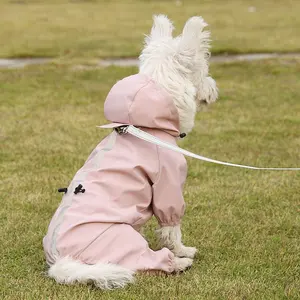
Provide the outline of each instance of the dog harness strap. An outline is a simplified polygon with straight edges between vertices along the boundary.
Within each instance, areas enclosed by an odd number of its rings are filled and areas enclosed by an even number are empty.
[[[184,155],[204,161],[213,163],[223,165],[242,168],[257,170],[267,170],[296,171],[300,171],[300,168],[272,168],[258,167],[243,165],[224,162],[198,155],[183,149],[167,142],[162,141],[159,139],[131,125],[127,126],[123,126],[117,129],[120,134],[124,134],[128,133],[136,137],[148,142],[156,145],[162,147],[178,152]]]

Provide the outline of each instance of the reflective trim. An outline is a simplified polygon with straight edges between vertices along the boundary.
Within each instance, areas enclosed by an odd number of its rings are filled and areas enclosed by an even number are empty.
[[[59,254],[56,246],[57,240],[57,236],[64,218],[65,213],[68,208],[70,208],[73,202],[73,196],[74,196],[73,192],[75,188],[78,184],[83,183],[90,172],[99,169],[103,158],[104,158],[105,153],[113,149],[116,141],[117,133],[113,132],[110,136],[108,141],[104,148],[100,150],[97,154],[91,161],[91,168],[83,171],[79,170],[74,177],[68,188],[68,192],[64,195],[60,207],[60,211],[56,219],[56,226],[53,232],[51,240],[51,253],[55,260],[59,257]]]

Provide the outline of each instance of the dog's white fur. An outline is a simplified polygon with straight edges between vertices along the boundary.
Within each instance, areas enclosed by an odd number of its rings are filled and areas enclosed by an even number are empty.
[[[173,26],[170,20],[164,15],[159,15],[154,17],[154,23],[150,35],[145,38],[145,46],[140,56],[140,72],[149,76],[165,88],[172,97],[179,113],[180,121],[180,128],[181,132],[188,133],[192,130],[198,105],[202,102],[211,103],[217,100],[218,91],[214,80],[208,76],[208,58],[210,57],[209,48],[209,39],[210,33],[202,30],[207,24],[203,21],[202,17],[193,17],[188,20],[184,27],[182,34],[175,38],[172,37]]]
[[[187,247],[182,244],[181,239],[182,235],[181,232],[180,225],[176,225],[178,226],[166,226],[159,229],[158,232],[160,239],[160,243],[162,247],[165,247],[172,251],[175,256],[178,257],[194,258],[195,255],[197,251],[197,249],[193,247]]]
[[[154,16],[154,23],[150,35],[145,38],[145,46],[140,56],[140,72],[151,77],[165,89],[169,92],[178,110],[180,121],[180,128],[181,132],[188,133],[192,130],[198,105],[202,102],[211,103],[217,99],[218,91],[214,80],[208,75],[209,41],[209,32],[203,30],[206,24],[201,17],[193,17],[188,20],[184,27],[182,34],[175,38],[172,37],[173,26],[169,19],[163,15]],[[129,283],[133,282],[133,271],[124,268],[113,264],[102,264],[88,265],[67,257],[59,259],[50,268],[48,274],[57,281],[61,283],[72,284],[76,282],[87,283],[91,281],[98,287],[104,289],[109,289],[122,287]],[[192,265],[193,259],[196,253],[196,248],[184,246],[181,241],[181,232],[180,225],[172,227],[163,227],[158,230],[160,238],[161,245],[168,248],[174,253],[175,257],[173,262],[176,272],[183,271]]]
[[[53,266],[51,266],[47,274],[58,282],[64,284],[73,284],[77,282],[86,283],[93,282],[96,287],[103,289],[108,289],[119,288],[123,287],[127,284],[133,282],[134,280],[133,276],[134,272],[130,270],[117,265],[112,264],[108,264],[98,263],[94,265],[89,265],[73,259],[69,257],[65,257],[57,260]]]

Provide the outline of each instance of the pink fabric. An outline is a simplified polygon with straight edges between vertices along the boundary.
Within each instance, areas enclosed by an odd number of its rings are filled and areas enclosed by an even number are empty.
[[[125,78],[114,85],[108,95],[104,105],[104,109],[105,117],[112,122],[126,124],[155,129],[163,130],[178,138],[179,134],[179,119],[178,112],[169,94],[156,83],[145,75],[137,74]]]
[[[64,196],[60,205],[52,219],[47,234],[44,239],[44,247],[48,263],[53,264],[56,258],[68,255],[88,263],[105,262],[115,263],[134,270],[156,269],[170,272],[174,270],[172,263],[173,255],[167,248],[159,251],[151,251],[145,239],[137,232],[154,214],[161,226],[173,226],[179,224],[184,212],[185,206],[182,191],[186,176],[186,162],[184,156],[178,153],[153,145],[128,134],[119,136],[114,130],[95,148],[81,169],[77,172],[69,186],[68,191]],[[179,133],[179,120],[177,110],[168,94],[147,77],[140,75],[133,75],[120,81],[112,88],[105,102],[105,114],[108,120],[112,122],[135,125],[165,141],[176,144],[176,137]],[[86,192],[74,194],[74,189],[81,183]]]

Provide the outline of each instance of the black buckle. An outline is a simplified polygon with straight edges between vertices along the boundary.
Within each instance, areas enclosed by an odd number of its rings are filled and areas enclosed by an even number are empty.
[[[65,188],[60,188],[59,187],[58,192],[62,193],[60,192],[67,193],[67,190],[69,189]]]
[[[85,191],[85,189],[81,189],[84,187],[80,184],[75,188],[74,193],[75,194],[77,194],[81,192],[82,193],[86,192]]]

